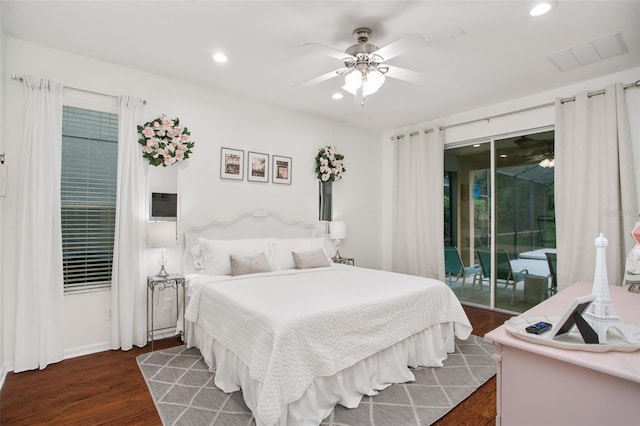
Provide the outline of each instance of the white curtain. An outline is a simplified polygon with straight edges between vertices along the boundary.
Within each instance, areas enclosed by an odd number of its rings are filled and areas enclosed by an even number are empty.
[[[62,360],[64,355],[63,336],[63,303],[64,291],[62,261],[60,182],[61,176],[62,86],[59,82],[28,75],[23,78],[25,90],[26,110],[22,145],[17,217],[17,287],[15,357],[14,371],[18,372],[38,368],[43,369],[49,364]]]
[[[392,244],[392,269],[397,272],[434,278],[444,280],[444,245],[443,178],[444,144],[441,132],[437,130],[427,133],[407,134],[397,140],[395,150],[395,165]]]
[[[135,346],[144,346],[146,342],[146,291],[145,264],[145,227],[147,215],[146,184],[146,168],[138,142],[137,127],[143,102],[140,98],[120,97],[119,102],[117,200],[111,293],[112,311],[111,348],[128,350]]]
[[[628,120],[622,84],[608,86],[604,94],[589,97],[586,93],[577,94],[575,102],[556,101],[555,161],[555,194],[558,260],[557,269],[559,290],[565,288],[577,281],[593,282],[596,250],[594,240],[602,232],[609,242],[606,251],[608,281],[610,285],[621,285],[624,275],[624,260],[634,241],[627,235],[633,228],[637,217],[633,165]]]

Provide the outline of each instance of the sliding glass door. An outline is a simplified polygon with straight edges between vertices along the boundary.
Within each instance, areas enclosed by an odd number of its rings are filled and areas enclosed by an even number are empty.
[[[522,312],[548,297],[550,281],[547,253],[555,253],[555,232],[553,154],[553,130],[533,134],[491,139],[452,146],[445,151],[445,239],[448,283],[461,300],[469,303],[516,312]],[[455,252],[459,253],[463,268],[455,272],[456,268],[451,258]]]
[[[483,283],[476,252],[478,248],[490,249],[491,203],[491,176],[490,169],[491,159],[490,140],[461,146],[445,150],[445,186],[445,258],[447,282],[461,300],[488,306],[490,305],[489,279]]]

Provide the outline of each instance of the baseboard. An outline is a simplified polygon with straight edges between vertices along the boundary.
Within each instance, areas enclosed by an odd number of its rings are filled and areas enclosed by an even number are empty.
[[[76,348],[64,351],[63,360],[91,354],[108,350],[110,350],[109,342],[102,343]],[[15,362],[11,361],[6,363],[0,367],[0,390],[4,383],[6,377],[8,373],[14,371],[14,363]]]
[[[109,342],[102,342],[104,343],[95,344],[82,347],[74,348],[69,350],[65,350],[63,360],[73,358],[80,356],[87,355],[104,351],[111,349]],[[14,362],[8,362],[1,366],[0,367],[0,390],[3,387],[6,377],[9,372],[14,371]]]
[[[93,354],[105,351],[111,350],[110,342],[103,342],[90,345],[65,350],[63,360],[69,359],[81,356]],[[0,390],[3,385],[8,372],[13,371],[13,362],[8,362],[1,366],[0,367]],[[173,332],[169,331],[163,332],[157,332],[155,336],[156,339],[160,339],[175,336],[175,329]]]
[[[2,365],[1,367],[0,365],[0,391],[4,385],[5,379],[8,373],[8,369],[6,365]]]
[[[110,350],[112,349],[110,342],[103,342],[99,343],[65,350],[64,359],[68,359]],[[173,337],[176,336],[176,332],[174,327],[174,329],[163,331],[156,331],[154,336],[155,340]]]
[[[100,352],[111,350],[110,342],[103,342],[90,345],[65,350],[64,359],[68,359]]]

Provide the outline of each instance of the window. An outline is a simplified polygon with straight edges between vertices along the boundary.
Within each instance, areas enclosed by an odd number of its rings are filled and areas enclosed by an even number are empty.
[[[104,288],[110,288],[115,225],[117,162],[117,148],[118,118],[115,114],[65,106],[63,110],[61,194],[61,210],[64,282],[65,292]]]
[[[545,253],[555,253],[554,171],[547,162],[554,157],[554,130],[548,130],[521,136],[509,135],[503,137],[457,143],[446,149],[444,162],[445,176],[444,194],[445,198],[445,245],[456,246],[465,266],[480,265],[483,269],[477,279],[482,278],[484,286],[466,287],[463,279],[448,282],[461,301],[522,313],[551,293],[542,291],[535,279],[551,276]],[[481,258],[485,253],[493,255],[495,268],[485,256],[484,266]],[[525,275],[536,275],[529,278],[529,285]]]

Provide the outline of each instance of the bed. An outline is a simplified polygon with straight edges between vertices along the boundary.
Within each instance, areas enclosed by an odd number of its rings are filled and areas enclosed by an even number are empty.
[[[329,260],[327,239],[317,236],[316,226],[283,220],[275,215],[258,212],[244,215],[225,223],[217,222],[185,232],[184,257],[188,301],[186,311],[185,339],[188,347],[198,347],[211,371],[215,371],[215,385],[227,393],[240,390],[258,425],[318,425],[338,403],[350,408],[356,407],[364,395],[373,395],[392,384],[415,380],[409,366],[442,366],[442,362],[454,349],[454,336],[465,339],[471,334],[471,326],[459,302],[448,286],[437,280],[333,263]]]

